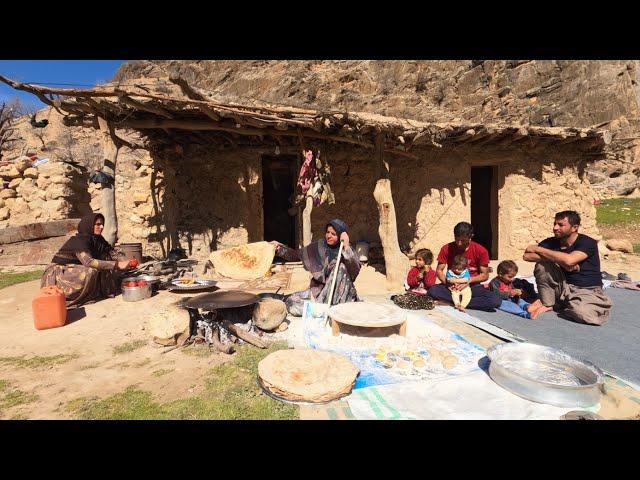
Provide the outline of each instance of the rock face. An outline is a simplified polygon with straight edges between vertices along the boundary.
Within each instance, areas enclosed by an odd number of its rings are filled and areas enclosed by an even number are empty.
[[[617,251],[627,253],[633,253],[633,245],[630,240],[620,239],[610,239],[605,242],[607,248],[613,251]]]
[[[487,122],[504,121],[529,125],[586,127],[606,122],[613,135],[606,159],[588,167],[589,180],[601,197],[627,195],[640,185],[640,143],[634,138],[639,136],[640,61],[526,61],[361,61],[357,60],[341,61],[170,61],[164,60],[131,62],[122,66],[114,79],[125,80],[144,76],[157,77],[179,75],[193,85],[214,92],[214,98],[252,103],[252,99],[294,106],[372,112],[381,114],[435,122],[459,119]]]

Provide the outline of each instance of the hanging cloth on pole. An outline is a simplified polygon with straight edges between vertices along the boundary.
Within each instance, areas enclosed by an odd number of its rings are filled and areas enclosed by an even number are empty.
[[[320,160],[320,151],[316,152],[315,158],[311,149],[303,151],[304,160],[299,173],[297,185],[299,188],[299,192],[296,198],[296,204],[303,203],[307,196],[312,196],[314,207],[324,203],[335,204],[335,199],[331,187],[331,174],[328,162]]]

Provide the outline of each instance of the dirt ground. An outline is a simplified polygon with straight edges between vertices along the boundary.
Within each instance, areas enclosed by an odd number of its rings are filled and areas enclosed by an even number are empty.
[[[102,301],[71,312],[69,323],[63,328],[38,331],[34,329],[30,301],[39,288],[39,280],[8,287],[0,292],[0,336],[3,340],[0,349],[0,378],[27,394],[37,396],[39,400],[2,410],[2,418],[24,417],[32,419],[56,419],[70,417],[64,408],[67,403],[81,397],[104,397],[119,392],[134,384],[153,393],[159,400],[168,401],[196,394],[202,387],[201,376],[209,368],[226,360],[224,356],[218,355],[202,358],[185,354],[180,349],[161,355],[163,348],[154,344],[144,330],[147,315],[162,306],[176,301],[176,296],[166,291],[144,301],[133,303],[124,302],[120,296]],[[36,360],[32,366],[24,367],[10,360],[24,355],[26,360],[35,356],[50,357],[58,355],[69,355],[77,357],[56,366],[43,358],[41,367]]]
[[[623,239],[631,241],[632,244],[640,243],[640,224],[627,223],[629,224],[603,225],[599,225],[599,229],[604,239]]]
[[[5,288],[0,291],[0,387],[18,389],[23,400],[13,405],[0,405],[0,418],[60,419],[72,417],[66,409],[68,403],[83,397],[106,397],[122,391],[132,384],[152,393],[157,400],[164,402],[196,395],[203,389],[204,375],[211,367],[231,359],[221,354],[204,357],[190,355],[179,349],[163,354],[164,349],[151,341],[145,327],[148,315],[181,298],[178,294],[162,291],[154,297],[135,303],[124,302],[121,297],[101,301],[70,312],[68,324],[63,328],[40,331],[34,329],[30,302],[40,286],[38,280]],[[364,266],[355,285],[362,295],[388,295],[384,276],[370,267]],[[615,262],[604,260],[603,269],[612,273],[624,270],[635,279],[640,279],[640,256],[628,254],[626,259]],[[287,293],[308,287],[309,274],[298,267],[293,273]],[[520,262],[520,275],[526,276],[532,273],[533,264]]]

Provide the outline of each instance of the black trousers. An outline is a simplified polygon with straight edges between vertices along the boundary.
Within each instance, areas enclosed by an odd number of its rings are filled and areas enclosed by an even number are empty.
[[[469,309],[488,311],[493,311],[501,305],[501,298],[493,292],[479,284],[471,285],[472,294],[472,298],[467,307]],[[434,299],[453,303],[451,292],[444,284],[436,284],[428,289],[428,294]]]

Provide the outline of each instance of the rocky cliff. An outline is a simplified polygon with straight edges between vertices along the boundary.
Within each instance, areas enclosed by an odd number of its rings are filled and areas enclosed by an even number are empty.
[[[314,108],[364,111],[433,122],[461,119],[488,122],[499,120],[521,124],[583,127],[607,123],[614,137],[605,159],[589,167],[589,178],[603,197],[625,195],[640,187],[640,144],[637,137],[640,130],[640,90],[639,85],[640,61],[538,61],[532,60],[502,61],[280,61],[202,61],[138,61],[125,64],[116,75],[115,80],[125,82],[134,78],[179,75],[195,86],[211,91],[222,100],[233,100],[250,103],[255,99],[272,103]]]

